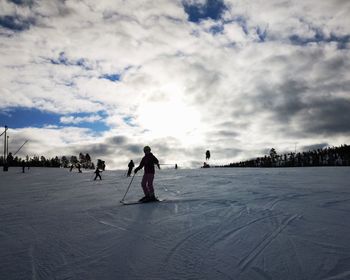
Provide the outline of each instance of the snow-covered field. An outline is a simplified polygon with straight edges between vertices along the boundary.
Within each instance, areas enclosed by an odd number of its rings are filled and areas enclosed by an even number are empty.
[[[0,279],[8,280],[17,279],[194,279],[274,279],[278,280],[297,279],[350,279],[350,168],[332,168],[239,169],[159,170],[156,175],[155,186],[158,195],[164,202],[124,206],[119,203],[131,179],[124,177],[125,171],[107,171],[102,173],[103,181],[93,181],[93,170],[80,174],[75,170],[71,173],[66,169],[50,169],[32,168],[24,174],[17,168],[11,168],[8,173],[0,172]],[[136,175],[126,200],[136,200],[142,196],[140,182],[143,170]]]

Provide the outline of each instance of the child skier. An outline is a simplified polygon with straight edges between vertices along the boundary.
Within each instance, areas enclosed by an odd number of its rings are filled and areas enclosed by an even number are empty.
[[[153,183],[155,171],[154,165],[157,165],[158,169],[160,169],[160,167],[158,159],[151,153],[151,149],[149,146],[145,146],[144,149],[145,156],[142,159],[139,165],[134,171],[135,174],[141,169],[144,167],[144,173],[141,184],[143,191],[145,196],[138,201],[142,202],[155,201],[159,200],[155,197]]]

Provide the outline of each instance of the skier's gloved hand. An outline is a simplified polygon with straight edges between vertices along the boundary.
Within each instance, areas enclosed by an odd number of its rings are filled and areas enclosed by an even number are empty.
[[[134,173],[135,175],[138,171],[137,167],[134,171]]]

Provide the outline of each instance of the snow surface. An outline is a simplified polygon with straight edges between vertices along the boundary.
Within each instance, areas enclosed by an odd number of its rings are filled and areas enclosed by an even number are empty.
[[[156,173],[155,185],[158,196],[167,200],[159,203],[141,204],[125,206],[119,203],[131,179],[124,176],[125,171],[107,171],[102,174],[103,181],[93,181],[93,170],[80,174],[75,170],[71,173],[66,169],[32,168],[24,174],[17,168],[12,168],[7,172],[0,172],[0,279],[222,279],[274,279],[278,280],[297,279],[350,279],[350,172],[348,167],[318,168],[252,169],[233,169],[161,170]],[[136,200],[142,196],[140,185],[142,171],[136,175],[127,197],[128,200]]]

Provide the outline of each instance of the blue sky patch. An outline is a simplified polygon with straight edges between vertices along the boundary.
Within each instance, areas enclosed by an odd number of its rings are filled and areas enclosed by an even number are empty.
[[[257,27],[256,32],[259,38],[260,42],[265,42],[267,35],[267,29],[263,29],[259,27]]]
[[[34,18],[24,18],[19,16],[7,15],[3,15],[5,16],[0,16],[0,27],[3,26],[1,27],[15,31],[21,31],[28,30],[35,22]]]
[[[183,3],[184,9],[188,16],[189,21],[197,23],[204,19],[208,19],[219,20],[221,19],[222,15],[227,8],[223,0],[206,0],[206,2],[204,5],[199,3],[188,3],[184,0]]]
[[[130,116],[126,117],[124,117],[123,120],[126,124],[133,127],[136,126],[133,122],[133,118]]]
[[[116,74],[104,74],[100,76],[101,79],[105,79],[109,80],[113,82],[119,81],[121,76],[119,74],[115,73]]]
[[[23,6],[27,6],[31,7],[34,3],[34,1],[32,0],[8,0],[8,1],[13,3],[17,5]]]
[[[293,35],[289,37],[289,41],[290,40],[292,44],[299,45],[306,45],[310,43],[328,43],[333,42],[337,43],[339,49],[345,49],[347,45],[350,41],[350,35],[340,36],[336,36],[338,35],[331,34],[331,36],[327,37],[321,32],[320,31],[316,31],[315,36],[311,37],[301,37],[298,35]]]
[[[56,59],[49,59],[49,60],[52,64],[59,65],[74,66],[78,66],[86,70],[90,70],[92,69],[84,58],[80,58],[75,60],[69,60],[65,52],[60,52],[58,58]]]
[[[52,125],[62,127],[71,127],[88,128],[96,132],[100,132],[108,130],[109,128],[102,120],[108,115],[104,112],[99,112],[94,114],[88,113],[80,113],[65,115],[57,114],[49,112],[42,111],[37,109],[29,108],[15,107],[17,108],[10,108],[3,110],[0,114],[0,126],[4,127],[6,125],[10,128],[15,128],[36,127],[40,128],[48,125]],[[102,119],[94,122],[87,122],[83,121],[78,123],[63,123],[60,121],[61,117],[67,117],[82,118],[87,117],[93,115],[99,115]]]
[[[212,26],[209,31],[214,35],[218,34],[223,32],[224,28],[225,27],[221,24],[217,24],[217,25]]]

